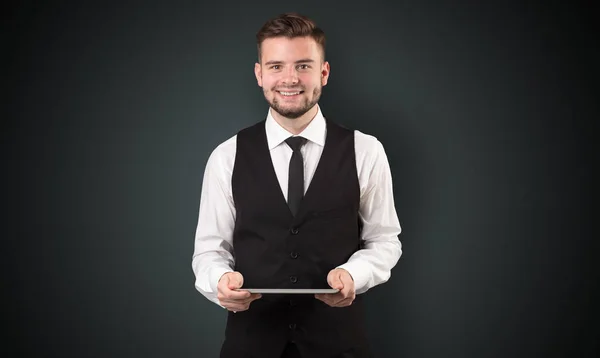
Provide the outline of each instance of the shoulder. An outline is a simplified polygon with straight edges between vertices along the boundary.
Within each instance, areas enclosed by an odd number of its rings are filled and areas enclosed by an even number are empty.
[[[382,143],[377,137],[357,130],[355,130],[355,150],[357,170],[360,178],[363,180],[368,180],[365,178],[371,178],[374,174],[377,178],[377,173],[380,173],[390,167],[386,152]]]
[[[209,157],[207,165],[209,166],[218,168],[229,167],[233,164],[235,158],[237,143],[237,133],[226,140],[222,142],[214,148]]]
[[[264,131],[264,121],[261,121],[241,129],[236,133],[215,147],[209,157],[209,163],[212,165],[224,165],[227,167],[232,167],[235,160],[236,152],[239,146],[247,142],[247,138],[260,133],[261,130]]]
[[[375,136],[361,131],[357,129],[348,127],[343,124],[333,121],[329,119],[328,121],[330,125],[327,127],[337,131],[345,135],[354,137],[355,148],[357,155],[365,155],[370,153],[379,152],[383,147],[380,141]]]
[[[357,157],[376,157],[384,153],[383,145],[379,139],[373,135],[365,133],[355,129],[354,131],[355,149]]]

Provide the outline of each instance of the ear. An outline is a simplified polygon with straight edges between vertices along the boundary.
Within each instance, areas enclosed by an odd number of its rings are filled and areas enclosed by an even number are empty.
[[[260,64],[255,62],[254,71],[258,85],[258,86],[262,87],[262,68]]]
[[[321,82],[322,86],[325,86],[327,84],[330,73],[330,66],[329,62],[325,61],[322,66],[321,73]]]

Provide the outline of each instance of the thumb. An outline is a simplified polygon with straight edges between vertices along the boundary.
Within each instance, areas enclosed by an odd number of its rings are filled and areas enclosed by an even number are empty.
[[[229,277],[228,288],[231,289],[241,288],[243,283],[243,278],[240,272],[233,272]]]
[[[341,274],[338,270],[334,270],[330,276],[329,283],[332,288],[342,290],[344,286],[340,278]]]

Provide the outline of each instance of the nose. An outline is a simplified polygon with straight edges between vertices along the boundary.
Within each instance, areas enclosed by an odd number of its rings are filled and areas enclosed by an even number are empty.
[[[296,66],[291,66],[284,74],[282,80],[284,84],[288,85],[293,84],[291,85],[299,83],[298,82],[298,78],[297,71],[295,67]]]

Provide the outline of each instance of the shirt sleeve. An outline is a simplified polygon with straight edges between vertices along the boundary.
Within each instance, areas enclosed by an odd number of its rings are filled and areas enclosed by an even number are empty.
[[[232,197],[230,180],[231,164],[223,145],[216,148],[211,154],[207,162],[203,178],[197,226],[195,235],[192,268],[195,275],[195,288],[208,299],[222,307],[217,297],[217,284],[220,278],[224,273],[233,271],[234,263],[232,236],[235,219],[235,210]]]
[[[349,271],[354,281],[356,294],[364,293],[374,286],[387,282],[391,276],[391,270],[397,263],[402,253],[402,246],[399,238],[401,228],[395,207],[391,172],[388,160],[382,144],[372,136],[368,145],[362,152],[365,156],[359,169],[359,177],[363,179],[364,185],[361,185],[361,194],[359,214],[364,226],[361,237],[363,243],[362,248],[353,254],[345,264],[338,266]]]

